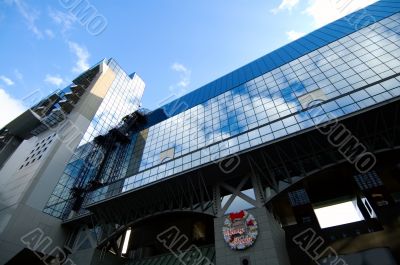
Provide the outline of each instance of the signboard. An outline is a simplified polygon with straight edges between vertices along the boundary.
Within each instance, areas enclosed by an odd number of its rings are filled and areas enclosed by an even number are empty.
[[[242,211],[237,213],[232,213],[225,218],[223,229],[223,233],[224,239],[231,249],[236,250],[241,250],[246,249],[253,245],[258,235],[258,226],[254,216],[246,211]]]

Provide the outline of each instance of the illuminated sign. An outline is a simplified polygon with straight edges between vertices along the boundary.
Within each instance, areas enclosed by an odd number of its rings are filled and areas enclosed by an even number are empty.
[[[232,250],[241,250],[246,249],[253,245],[258,235],[258,226],[254,216],[246,211],[242,211],[237,213],[232,213],[225,219],[223,229],[223,233],[224,239]]]

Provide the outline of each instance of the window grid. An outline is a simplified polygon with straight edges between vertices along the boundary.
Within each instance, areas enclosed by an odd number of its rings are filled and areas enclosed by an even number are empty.
[[[137,151],[143,154],[139,172],[124,180],[122,192],[138,187],[211,161],[279,138],[300,130],[308,128],[322,122],[329,120],[329,115],[339,117],[376,104],[383,101],[400,95],[400,80],[398,76],[374,85],[370,85],[378,80],[399,74],[400,70],[399,51],[399,36],[392,33],[391,29],[385,27],[388,23],[400,25],[394,18],[400,16],[398,14],[377,23],[377,27],[365,28],[347,36],[329,45],[312,52],[261,76],[155,125],[149,128],[149,132],[144,149]],[[297,98],[318,89],[322,89],[326,96],[326,103],[308,110],[303,109]],[[175,159],[160,165],[159,155],[162,150],[175,147]],[[87,203],[94,202],[105,198],[106,194],[111,194],[107,187],[92,193]]]

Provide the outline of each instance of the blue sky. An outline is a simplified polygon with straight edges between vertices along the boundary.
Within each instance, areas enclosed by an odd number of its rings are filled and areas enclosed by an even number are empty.
[[[267,1],[219,0],[185,1],[181,0],[143,1],[48,0],[37,1],[29,0],[0,0],[0,127],[34,103],[35,99],[67,85],[80,73],[103,58],[114,57],[127,73],[136,72],[145,80],[146,87],[142,103],[143,107],[153,109],[173,98],[197,88],[291,41],[355,10],[375,2],[375,0],[271,0]],[[88,26],[90,19],[86,21],[76,16],[71,6],[79,3],[90,7],[105,25],[104,30],[97,32]]]

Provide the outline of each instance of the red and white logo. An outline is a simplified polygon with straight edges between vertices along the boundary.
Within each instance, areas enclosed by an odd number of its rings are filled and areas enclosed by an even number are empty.
[[[258,235],[258,226],[254,216],[246,211],[241,211],[237,213],[232,213],[225,219],[223,229],[223,235],[225,240],[228,244],[233,250],[241,250],[246,249],[253,245]]]

